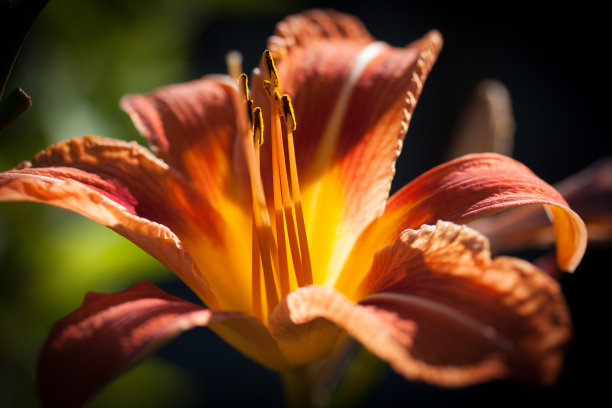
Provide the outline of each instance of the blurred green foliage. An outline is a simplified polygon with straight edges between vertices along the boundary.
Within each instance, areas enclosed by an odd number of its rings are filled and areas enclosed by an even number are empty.
[[[24,44],[7,86],[8,93],[17,86],[23,87],[33,100],[32,108],[16,120],[0,137],[0,170],[6,170],[31,157],[51,143],[87,134],[142,141],[126,115],[117,108],[120,97],[129,92],[145,92],[163,85],[192,79],[209,72],[199,72],[189,57],[203,28],[219,16],[249,15],[253,13],[284,13],[281,1],[271,0],[257,3],[244,0],[155,0],[147,1],[91,0],[87,1],[53,0],[40,14]],[[3,203],[0,207],[0,322],[3,334],[0,338],[0,406],[38,406],[35,391],[35,366],[38,353],[53,323],[77,307],[87,291],[111,292],[122,290],[143,279],[157,282],[175,278],[162,265],[131,243],[109,230],[77,215],[39,204]],[[191,405],[194,387],[188,373],[158,358],[150,360],[116,381],[91,403],[92,407],[112,406],[140,406],[155,407]],[[138,395],[138,405],[125,399],[129,395]]]

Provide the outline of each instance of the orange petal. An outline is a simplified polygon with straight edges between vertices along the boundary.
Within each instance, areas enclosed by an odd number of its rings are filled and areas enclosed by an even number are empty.
[[[569,220],[570,227],[564,233],[578,237],[571,248],[564,248],[576,259],[567,266],[571,270],[578,263],[584,251],[586,237],[582,221],[569,207],[561,195],[551,186],[536,176],[524,165],[506,156],[494,154],[473,154],[456,159],[439,166],[425,173],[407,185],[391,198],[385,211],[385,217],[399,217],[399,224],[392,235],[406,228],[415,228],[426,223],[432,223],[439,219],[460,223],[466,223],[472,220],[497,213],[515,207],[534,204],[541,204],[560,209],[559,218],[555,217],[555,221]]]
[[[337,287],[349,294],[367,271],[370,262],[365,256],[393,243],[404,229],[415,229],[424,224],[433,224],[440,219],[461,224],[505,210],[525,205],[542,204],[552,212],[557,245],[557,261],[562,269],[571,271],[578,265],[585,251],[587,235],[584,223],[576,213],[570,209],[561,195],[552,187],[536,176],[524,165],[506,156],[490,153],[467,155],[438,166],[418,177],[391,197],[383,215],[364,232],[355,247]]]
[[[297,127],[294,136],[306,222],[312,244],[314,283],[333,282],[360,232],[383,210],[394,172],[394,168],[409,121],[425,80],[440,50],[442,41],[439,33],[434,30],[405,48],[396,48],[374,40],[356,18],[331,11],[316,10],[289,17],[279,24],[268,44],[275,55],[282,90],[290,95],[294,104]],[[255,104],[268,105],[258,80],[253,79]]]
[[[80,406],[103,385],[133,365],[182,332],[198,326],[209,326],[216,330],[228,332],[230,343],[246,346],[246,352],[269,366],[282,361],[275,344],[263,326],[256,320],[240,313],[212,311],[170,295],[148,282],[142,282],[120,293],[110,294],[88,293],[80,308],[56,323],[41,353],[38,365],[38,380],[41,399],[45,406],[60,406],[65,407]]]
[[[554,185],[554,186],[567,201],[571,207],[585,221],[588,231],[588,238],[590,243],[608,243],[612,241],[612,158],[604,158],[594,163],[580,172]],[[545,213],[536,207],[526,207],[477,221],[471,225],[489,238],[494,252],[522,249],[528,247],[542,247],[550,245],[555,239],[554,232],[550,225]]]
[[[180,180],[167,166],[138,144],[89,136],[55,144],[36,155],[32,162],[25,162],[17,169],[0,173],[0,201],[26,201],[46,203],[76,212],[112,229],[133,242],[155,257],[182,279],[213,308],[217,302],[205,279],[174,232],[184,227],[178,204],[173,199],[174,195],[170,193],[169,186],[174,186],[173,190],[182,190],[184,195],[190,193]],[[215,224],[211,221],[209,228]]]
[[[235,145],[234,141],[237,134],[237,124],[233,101],[236,91],[228,76],[209,76],[195,81],[167,86],[157,89],[146,95],[134,94],[124,96],[120,103],[121,108],[129,114],[136,127],[152,146],[153,150],[172,168],[178,171],[195,184],[199,192],[210,204],[222,206],[228,196],[236,196],[239,185],[236,181],[236,168],[233,163]]]
[[[431,365],[412,355],[413,344],[418,336],[420,328],[410,317],[405,318],[402,314],[385,304],[377,305],[377,298],[365,299],[372,303],[365,306],[354,303],[332,288],[321,286],[308,286],[291,293],[279,306],[271,317],[270,330],[285,355],[293,362],[301,364],[318,361],[317,359],[330,353],[337,345],[344,331],[360,342],[368,349],[382,359],[389,362],[395,370],[411,380],[421,380],[444,386],[460,386],[503,376],[505,368],[501,362],[493,357],[477,363],[452,366],[444,365]],[[453,328],[448,325],[448,331],[452,333]]]
[[[337,312],[345,306],[341,301],[347,301],[341,294],[328,287],[312,285],[300,288],[288,295],[275,309],[269,318],[268,328],[286,359],[291,366],[305,365],[319,362],[331,354],[344,338],[344,332],[337,322],[327,316],[326,311]]]
[[[406,230],[395,243],[377,254],[367,279],[362,286],[361,293],[372,294],[361,303],[397,313],[400,318],[413,322],[417,328],[409,346],[411,356],[421,363],[438,369],[442,367],[467,368],[467,375],[432,380],[443,384],[448,380],[451,385],[464,385],[492,378],[513,378],[537,384],[550,384],[556,380],[560,372],[565,349],[571,335],[571,326],[569,312],[557,282],[529,263],[515,258],[503,257],[491,259],[487,239],[473,229],[446,222],[439,221],[436,226],[424,226],[419,230]],[[427,369],[423,378],[428,379]]]
[[[238,135],[237,118],[234,101],[236,89],[227,76],[209,76],[195,81],[162,87],[146,95],[126,95],[121,101],[121,106],[130,116],[136,126],[158,154],[169,164],[170,168],[182,174],[197,193],[195,197],[185,196],[180,188],[172,192],[180,200],[182,217],[189,222],[189,227],[175,231],[202,271],[206,270],[207,277],[219,299],[223,301],[220,308],[248,312],[251,307],[251,272],[250,257],[237,257],[232,254],[250,252],[251,248],[251,229],[251,213],[250,190],[243,157],[236,141]],[[211,227],[217,233],[211,234]]]

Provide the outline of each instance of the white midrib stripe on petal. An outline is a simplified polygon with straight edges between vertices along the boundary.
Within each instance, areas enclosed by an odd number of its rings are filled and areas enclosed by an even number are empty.
[[[316,154],[313,169],[315,174],[325,174],[323,170],[328,166],[337,144],[341,127],[344,121],[348,106],[354,87],[369,63],[381,53],[388,45],[379,41],[371,43],[364,47],[357,57],[346,79],[332,113],[329,118],[322,136],[322,142]],[[329,261],[325,283],[332,284],[336,281],[346,257],[352,247],[352,243],[342,248],[335,248]],[[324,211],[324,203],[319,203],[322,179],[311,187],[312,191],[312,199],[310,209],[310,214],[314,214],[317,209]],[[313,226],[311,222],[307,227],[310,237]],[[311,221],[317,217],[310,217]]]
[[[348,107],[348,103],[354,87],[357,81],[366,67],[387,45],[383,42],[373,42],[365,47],[359,54],[344,84],[337,101],[334,110],[330,116],[322,136],[322,143],[315,157],[317,159],[314,164],[315,172],[324,168],[328,163],[332,155],[338,139],[340,128],[342,124]]]

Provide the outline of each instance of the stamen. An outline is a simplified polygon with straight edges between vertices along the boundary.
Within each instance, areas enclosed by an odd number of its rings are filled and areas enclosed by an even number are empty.
[[[259,164],[256,155],[252,133],[250,138],[242,138],[242,144],[250,176],[253,206],[253,215],[261,257],[262,264],[264,275],[264,279],[268,310],[273,310],[279,302],[279,296],[275,279],[274,270],[278,270],[278,255],[276,249],[276,243],[272,233],[270,220],[266,209],[265,196],[263,192],[263,186],[259,172]]]
[[[238,86],[239,94],[241,94],[244,101],[249,101],[248,80],[248,76],[244,73],[243,73],[239,75],[238,80]]]
[[[296,129],[296,122],[293,107],[289,95],[285,94],[282,97],[283,117],[285,121],[287,133],[287,149],[289,157],[289,169],[290,173],[293,202],[295,208],[296,220],[299,238],[300,249],[302,257],[302,282],[300,282],[300,276],[297,275],[299,286],[309,285],[313,283],[312,270],[306,231],[303,213],[295,153],[293,133]]]
[[[270,98],[271,102],[271,106],[274,106],[273,100],[274,98],[274,93],[276,89],[275,85],[270,81],[268,80],[263,80],[263,86],[266,93],[269,98]]]
[[[285,121],[287,125],[287,130],[290,130],[292,132],[296,130],[296,124],[294,111],[290,97],[287,93],[282,96],[282,106],[283,114]]]
[[[240,130],[245,136],[241,140],[250,179],[253,207],[252,252],[252,297],[253,315],[266,323],[267,317],[278,304],[280,299],[288,295],[291,289],[291,281],[289,273],[289,254],[287,250],[288,239],[295,278],[298,288],[313,283],[312,270],[298,180],[293,131],[297,128],[291,100],[288,95],[280,96],[278,74],[270,51],[264,51],[262,58],[262,65],[270,80],[263,80],[263,86],[270,100],[271,111],[270,116],[271,134],[273,210],[268,210],[260,169],[260,156],[259,149],[264,140],[262,109],[254,106],[253,100],[249,99],[248,79],[245,74],[238,75],[238,87],[251,124],[249,129],[245,116],[240,117]],[[289,161],[288,165],[285,157],[284,132],[286,132]],[[262,296],[262,271],[266,304],[264,308]],[[269,211],[274,211],[274,227],[272,226]],[[284,128],[280,121],[282,116],[285,123]]]
[[[261,257],[259,243],[259,239],[255,222],[254,221],[252,231],[252,297],[253,315],[257,318],[262,319],[263,315],[261,293]],[[263,143],[263,124],[261,107],[258,107],[253,110],[251,115],[253,138],[254,148],[256,159],[257,167],[260,168],[260,147]],[[248,100],[249,109],[251,109],[253,102],[252,100]]]
[[[238,86],[239,94],[242,94],[243,99],[246,103],[247,117],[250,119],[251,129],[253,124],[253,107],[254,103],[252,99],[249,99],[248,78],[246,74],[242,73],[238,78]]]
[[[279,270],[281,290],[281,297],[285,297],[290,292],[287,250],[286,246],[285,225],[283,206],[282,202],[281,179],[283,172],[279,164],[279,134],[278,111],[274,107],[274,100],[271,99],[272,108],[271,113],[272,167],[273,196],[274,202],[274,210],[276,225],[276,236],[278,248],[279,260]]]
[[[262,57],[262,64],[270,79],[263,81],[264,88],[271,102],[271,115],[273,146],[273,152],[276,151],[276,155],[273,154],[273,161],[279,161],[273,165],[279,169],[280,179],[280,187],[287,228],[296,280],[299,287],[312,283],[312,275],[310,259],[300,195],[298,183],[292,132],[295,127],[292,105],[289,98],[285,98],[284,102],[280,95],[278,75],[271,53],[267,50]],[[291,114],[291,123],[287,128],[287,134],[291,136],[291,140],[288,139],[288,150],[290,157],[290,170],[292,182],[292,195],[289,191],[286,160],[284,151],[282,129],[280,125],[279,116],[283,117],[287,123],[287,113]],[[275,191],[278,189],[275,184]],[[296,233],[296,223],[298,231]]]
[[[252,301],[253,315],[257,318],[262,319],[263,314],[261,298],[261,261],[259,244],[259,240],[255,223],[253,223],[252,228]]]
[[[277,70],[276,69],[275,64],[270,51],[269,50],[265,50],[262,56],[262,65],[266,72],[266,73],[271,80],[274,86],[278,87],[279,83]]]
[[[300,247],[296,230],[293,210],[292,199],[290,193],[288,181],[287,170],[282,133],[282,129],[280,123],[280,116],[282,113],[281,99],[279,91],[275,89],[272,111],[273,120],[276,124],[276,130],[271,137],[277,138],[276,143],[278,165],[280,176],[280,182],[283,210],[285,214],[285,218],[287,225],[287,230],[294,269],[298,286],[303,282],[302,261],[300,251]]]
[[[262,146],[264,142],[264,127],[262,111],[260,107],[256,107],[253,112],[253,129],[254,141],[256,148],[256,152],[259,152],[257,148]]]
[[[253,211],[254,233],[261,258],[261,265],[263,270],[267,307],[269,311],[274,309],[279,303],[279,297],[274,272],[279,270],[277,249],[267,209],[264,190],[260,172],[259,153],[259,143],[254,143],[255,132],[262,134],[263,126],[258,126],[257,132],[254,127],[254,110],[252,110],[252,102],[248,97],[248,79],[245,74],[241,74],[238,79],[238,85],[240,93],[243,97],[248,116],[252,121],[251,127],[247,132],[245,119],[240,120],[241,128],[245,130],[246,135],[241,140],[251,184]],[[252,258],[253,304],[253,313],[263,315],[261,303],[261,293],[255,288],[260,287],[259,278],[260,271],[258,258],[254,254]],[[253,250],[257,247],[253,243]],[[259,108],[259,118],[261,113]]]
[[[250,99],[248,100],[247,101],[247,114],[249,118],[251,126],[251,128],[253,127],[254,117],[253,118],[254,112],[254,107],[253,109],[254,103],[255,102],[251,99]]]

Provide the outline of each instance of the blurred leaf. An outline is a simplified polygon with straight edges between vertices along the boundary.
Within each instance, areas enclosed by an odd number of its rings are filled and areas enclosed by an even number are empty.
[[[195,402],[197,398],[195,394],[196,387],[195,380],[189,373],[159,358],[149,358],[119,377],[102,390],[98,396],[94,397],[87,407],[94,408],[114,407],[118,408],[125,407],[141,407],[154,408],[177,407],[196,407]]]
[[[141,280],[156,280],[172,278],[172,274],[153,258],[129,241],[110,230],[80,216],[58,209],[35,204],[9,204],[34,211],[41,211],[45,216],[37,220],[38,225],[28,226],[25,214],[2,223],[14,232],[11,245],[15,248],[3,264],[1,282],[20,279],[10,287],[4,286],[5,298],[23,302],[28,309],[38,314],[43,321],[53,321],[66,314],[78,306],[88,290],[107,292],[118,291]],[[35,234],[36,230],[46,232],[43,234]],[[23,222],[20,228],[18,222]]]

